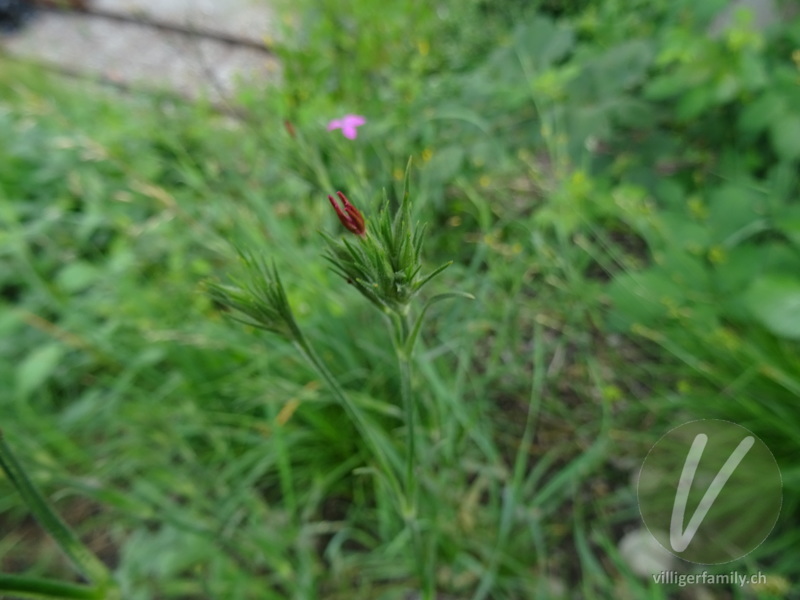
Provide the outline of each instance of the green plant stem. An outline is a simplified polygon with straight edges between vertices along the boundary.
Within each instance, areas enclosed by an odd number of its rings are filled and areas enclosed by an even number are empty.
[[[410,360],[401,347],[397,353],[401,396],[407,432],[407,442],[405,462],[405,485],[409,514],[403,517],[417,518],[418,498],[416,480],[414,476],[414,466],[416,454],[415,432],[415,418],[413,401],[411,391],[411,369]]]
[[[400,379],[400,385],[401,399],[407,432],[407,442],[405,462],[405,489],[410,517],[416,520],[418,504],[416,480],[414,476],[414,466],[416,455],[416,445],[415,418],[414,407],[411,390],[411,372],[410,353],[406,343],[409,338],[409,325],[407,315],[398,315],[396,320],[397,328],[395,338],[395,351],[398,363],[398,371]]]
[[[336,397],[354,421],[357,427],[371,448],[381,467],[382,473],[387,479],[388,484],[393,491],[394,497],[402,498],[402,490],[396,474],[399,464],[390,457],[386,450],[386,445],[376,436],[376,428],[370,424],[363,412],[345,393],[336,379],[313,348],[298,330],[294,342],[295,346],[301,354],[327,384]]]
[[[23,500],[39,523],[53,538],[79,571],[100,589],[107,589],[113,585],[111,574],[103,563],[86,547],[69,527],[53,510],[29,478],[0,431],[0,466],[20,494]]]
[[[412,377],[411,362],[413,347],[411,340],[412,333],[407,313],[395,313],[390,320],[392,327],[392,338],[398,364],[401,400],[403,407],[407,436],[404,481],[404,497],[403,518],[412,536],[416,568],[421,581],[423,600],[433,600],[435,596],[434,566],[427,555],[433,553],[427,551],[419,524],[419,488],[414,470],[417,456],[416,443],[416,415],[411,385]],[[418,326],[413,333],[415,337],[418,332]]]
[[[19,576],[0,575],[0,598],[7,594],[15,597],[28,598],[104,600],[107,596],[105,590],[99,588],[35,578],[30,578]]]
[[[383,472],[398,501],[401,515],[412,536],[416,566],[422,585],[422,600],[435,600],[434,569],[425,555],[433,553],[426,551],[419,525],[418,503],[418,488],[414,470],[416,451],[415,413],[411,388],[411,357],[408,351],[411,332],[407,315],[398,315],[391,317],[392,339],[397,358],[400,378],[400,390],[408,436],[402,487],[395,471],[400,465],[395,466],[362,411],[346,394],[323,361],[298,329],[295,333],[294,344],[300,353],[323,379],[353,419],[358,429],[370,445],[373,452],[380,464]]]

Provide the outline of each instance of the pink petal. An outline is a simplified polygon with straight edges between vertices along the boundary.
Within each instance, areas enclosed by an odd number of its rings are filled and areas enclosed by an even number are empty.
[[[332,130],[341,128],[345,126],[342,120],[340,120],[336,119],[329,122],[327,126],[327,130],[330,131]]]
[[[345,137],[349,139],[356,139],[357,135],[357,131],[356,127],[352,127],[346,125],[342,127],[342,132]]]
[[[347,114],[343,119],[345,123],[356,127],[362,125],[366,123],[365,117],[358,115],[353,115]]]

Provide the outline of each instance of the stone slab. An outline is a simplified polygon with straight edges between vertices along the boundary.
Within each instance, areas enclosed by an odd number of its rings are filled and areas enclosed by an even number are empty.
[[[222,41],[157,29],[136,23],[123,22],[83,13],[43,12],[21,32],[0,38],[0,44],[11,54],[49,64],[74,72],[97,75],[128,85],[144,84],[148,87],[163,87],[191,97],[205,96],[216,102],[229,96],[235,87],[238,78],[254,81],[275,82],[278,75],[277,63],[271,56],[257,49],[233,45]]]
[[[709,28],[709,34],[713,37],[718,37],[726,30],[735,23],[737,11],[744,10],[749,12],[753,19],[751,25],[758,31],[762,31],[775,24],[782,18],[779,9],[774,0],[731,0],[726,8],[720,12]]]
[[[93,0],[90,4],[92,9],[105,12],[130,15],[178,25],[197,30],[215,32],[258,43],[262,43],[276,30],[274,13],[264,0]]]

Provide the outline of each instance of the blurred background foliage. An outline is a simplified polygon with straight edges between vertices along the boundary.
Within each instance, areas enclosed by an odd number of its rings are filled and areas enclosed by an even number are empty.
[[[536,1],[299,0],[279,7],[286,29],[274,43],[284,71],[279,88],[243,82],[236,102],[245,118],[231,118],[208,103],[84,86],[0,57],[0,426],[46,492],[104,560],[115,567],[127,598],[407,598],[414,585],[407,543],[396,532],[390,500],[369,474],[369,457],[343,412],[286,344],[227,323],[202,291],[202,282],[235,269],[234,245],[259,247],[278,263],[299,319],[352,393],[388,429],[399,427],[390,349],[374,314],[325,267],[319,230],[337,227],[325,197],[339,188],[369,216],[385,192],[396,199],[409,155],[418,217],[431,223],[426,249],[430,265],[456,260],[437,285],[471,291],[479,300],[435,311],[418,366],[425,434],[436,443],[422,486],[439,511],[430,526],[443,598],[798,598],[800,471],[796,462],[800,388],[800,21],[792,2],[777,6],[787,16],[763,28],[744,10],[719,25],[725,2],[612,0]],[[729,419],[753,430],[773,450],[784,477],[784,505],[778,525],[766,542],[740,562],[717,570],[768,573],[767,586],[670,588],[636,575],[617,547],[623,535],[641,526],[633,480],[648,449],[667,429],[696,418]],[[8,482],[0,480],[0,563],[2,571],[71,577],[63,560],[27,516]],[[352,143],[324,126],[344,113],[362,113],[369,120]],[[523,477],[514,478],[514,464],[522,455]]]

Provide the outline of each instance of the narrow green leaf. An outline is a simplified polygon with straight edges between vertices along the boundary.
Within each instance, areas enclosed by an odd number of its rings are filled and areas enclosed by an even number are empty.
[[[55,342],[41,346],[28,355],[17,370],[16,379],[16,385],[17,393],[22,397],[26,397],[43,385],[59,365],[65,353],[65,349],[62,344]]]
[[[429,299],[423,307],[418,316],[405,343],[404,351],[407,356],[411,356],[424,318],[429,308],[434,304],[445,299],[458,297],[472,300],[476,299],[473,295],[468,293],[456,291],[457,292],[451,292],[439,294]]]

